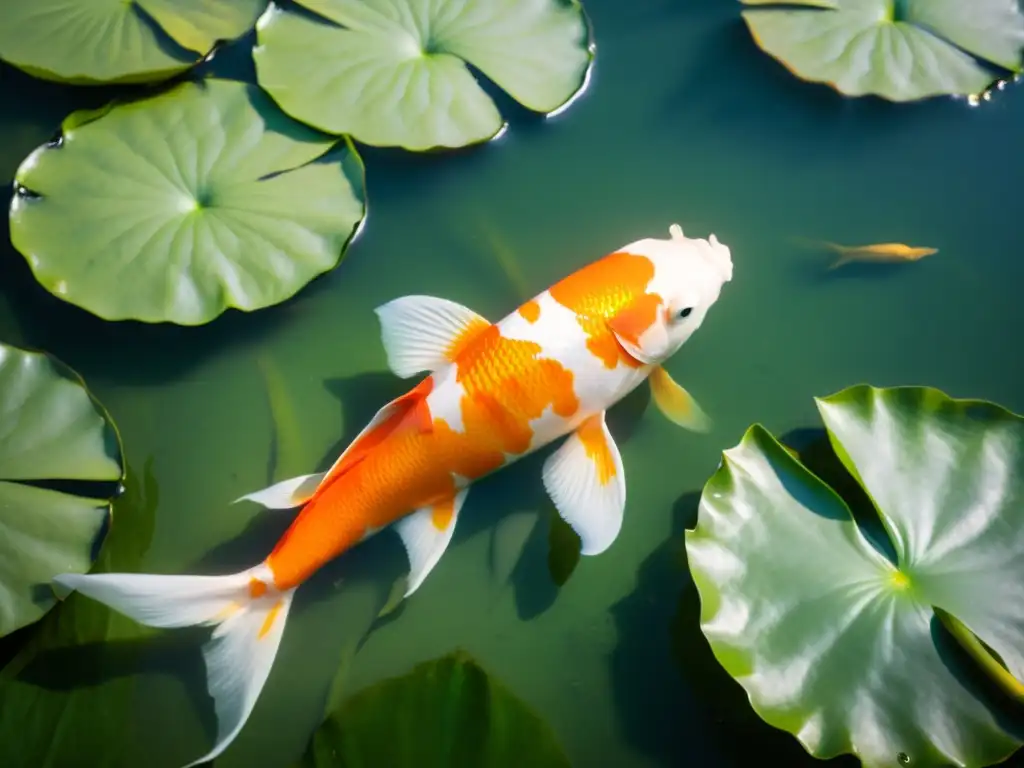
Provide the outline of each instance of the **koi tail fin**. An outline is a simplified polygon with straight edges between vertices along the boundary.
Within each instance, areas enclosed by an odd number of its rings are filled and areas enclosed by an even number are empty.
[[[855,259],[853,255],[849,253],[841,253],[841,255],[832,263],[826,268],[830,271],[834,270],[846,264],[853,262]]]
[[[213,699],[218,723],[216,743],[210,752],[184,767],[195,766],[213,759],[226,749],[241,730],[251,712],[268,676],[281,641],[294,590],[279,592],[268,583],[266,566],[259,566],[249,571],[223,576],[156,575],[140,574],[62,574],[53,580],[66,591],[76,590],[145,625],[166,628],[200,625],[215,626],[213,633],[202,649],[207,672],[208,691]]]
[[[806,238],[793,238],[793,242],[806,248],[814,248],[820,250],[829,251],[839,254],[839,258],[828,266],[828,269],[834,269],[855,260],[855,253],[856,249],[848,246],[842,246],[838,243],[832,243],[826,240],[810,240]]]

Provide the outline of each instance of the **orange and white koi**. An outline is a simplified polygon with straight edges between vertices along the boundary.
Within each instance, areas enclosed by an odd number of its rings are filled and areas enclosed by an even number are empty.
[[[647,379],[651,383],[654,402],[677,424],[698,430],[708,429],[708,418],[690,396],[660,366],[699,328],[733,271],[730,249],[715,239],[689,239],[673,224],[668,238],[635,241],[569,275],[494,324],[452,300],[408,295],[377,308],[389,367],[400,378],[429,374],[407,393],[384,406],[326,472],[292,478],[243,497],[273,509],[302,508],[267,558],[252,569],[225,576],[118,574],[63,574],[54,580],[61,589],[79,591],[144,624],[157,627],[216,626],[203,648],[209,687],[219,721],[216,744],[192,766],[220,755],[243,727],[268,676],[281,639],[294,591],[321,566],[387,526],[394,526],[407,549],[410,566],[406,597],[418,588],[445,551],[472,483],[566,435],[567,440],[545,460],[541,479],[557,510],[580,536],[584,555],[597,555],[612,545],[622,525],[627,494],[622,459],[605,422],[605,411]]]

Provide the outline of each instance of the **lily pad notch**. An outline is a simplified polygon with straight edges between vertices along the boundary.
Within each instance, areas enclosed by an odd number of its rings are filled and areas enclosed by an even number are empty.
[[[440,3],[424,0],[294,0],[295,11],[271,3],[256,25],[257,43],[253,51],[258,81],[284,111],[296,119],[333,135],[349,135],[365,145],[421,151],[462,147],[491,140],[502,133],[507,123],[469,68],[469,64],[527,109],[550,116],[560,113],[584,91],[589,80],[595,49],[589,20],[578,0],[456,0]]]
[[[34,76],[47,80],[84,85],[108,83],[140,83],[167,79],[204,61],[220,42],[233,40],[247,33],[265,8],[267,0],[70,0],[26,0],[6,3],[4,21],[0,28],[0,58]]]
[[[869,542],[845,500],[759,424],[751,426],[738,446],[724,452],[722,464],[704,488],[695,529],[684,534],[687,557],[701,603],[701,627],[722,667],[745,689],[756,713],[769,724],[792,733],[814,757],[825,759],[844,753],[856,754],[867,767],[894,765],[992,765],[1018,750],[1022,739],[997,712],[1001,704],[959,672],[932,634],[941,621],[976,663],[969,672],[984,675],[1005,692],[1019,691],[1024,674],[1024,523],[1024,419],[990,402],[954,399],[931,387],[876,388],[859,384],[815,401],[836,458],[871,500],[895,553],[894,563]]]
[[[211,78],[180,83],[153,97],[114,103],[100,110],[77,112],[65,119],[60,140],[39,147],[19,166],[10,212],[11,241],[28,262],[38,282],[56,296],[104,319],[200,325],[232,308],[251,312],[288,300],[312,279],[338,266],[365,217],[365,169],[349,138],[325,135],[286,117],[256,85]]]
[[[56,597],[49,585],[54,575],[64,572],[84,573],[91,568],[110,524],[112,498],[118,494],[124,479],[123,447],[112,418],[87,389],[79,374],[50,355],[0,344],[0,531],[0,637],[36,621],[55,605]],[[69,491],[53,488],[71,484]]]
[[[756,44],[801,79],[828,84],[842,94],[855,97],[873,95],[896,102],[913,101],[942,95],[975,96],[989,90],[996,82],[1023,71],[1021,55],[1024,44],[1024,14],[1014,0],[778,0],[740,0],[745,6],[757,6],[741,13]]]

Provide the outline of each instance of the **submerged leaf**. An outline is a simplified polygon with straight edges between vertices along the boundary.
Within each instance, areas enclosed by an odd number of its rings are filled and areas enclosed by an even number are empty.
[[[49,585],[56,573],[89,571],[109,518],[110,499],[122,477],[122,450],[116,430],[107,413],[89,394],[79,376],[53,357],[0,344],[0,637],[39,619],[56,603]],[[106,487],[78,484],[72,493],[45,488],[24,481],[105,481]]]
[[[232,40],[250,29],[266,6],[267,0],[91,0],[15,0],[4,5],[4,22],[0,26],[0,57],[31,74],[45,79],[86,84],[104,82],[141,82],[166,78],[191,66],[203,59],[219,40]]]
[[[932,606],[955,617],[1000,655],[1011,673],[1019,678],[1024,656],[1024,524],[1018,510],[1024,497],[1024,419],[988,403],[953,400],[933,389],[853,387],[817,402],[837,457],[873,501],[897,556],[894,565],[866,540],[843,500],[759,425],[752,426],[705,487],[696,529],[685,536],[689,564],[701,598],[701,626],[722,666],[745,688],[756,711],[769,723],[795,734],[812,754],[823,759],[845,752],[858,754],[866,766],[892,765],[901,752],[911,765],[988,765],[1004,759],[1021,744],[1017,737],[1005,732],[988,701],[952,661],[934,633],[940,625]]]
[[[23,162],[16,177],[22,191],[13,197],[10,218],[12,244],[27,258],[37,280],[56,296],[109,320],[129,319],[192,325],[208,322],[230,307],[251,311],[287,300],[309,281],[337,265],[365,212],[362,162],[349,141],[324,158],[337,141],[298,124],[282,114],[256,86],[212,78],[201,83],[185,82],[159,96],[67,118],[60,145],[42,145]]]
[[[284,110],[296,118],[330,133],[349,134],[365,144],[423,150],[439,147],[457,147],[488,140],[501,130],[505,121],[466,65],[470,63],[531,111],[550,112],[562,107],[583,87],[591,59],[588,27],[582,7],[574,0],[453,0],[441,3],[430,0],[296,0],[313,14],[286,11],[272,5],[257,24],[258,45],[254,52],[258,81]]]
[[[361,691],[331,712],[315,733],[300,765],[312,768],[353,768],[371,765],[392,768],[422,768],[456,766],[486,766],[490,768],[568,768],[569,763],[550,729],[538,716],[462,651],[417,665],[409,674],[381,682]]]
[[[990,68],[978,63],[977,58],[1013,72],[1021,71],[1021,50],[1024,45],[1024,17],[1014,0],[850,0],[742,0],[746,5],[773,6],[744,11],[742,15],[759,47],[780,61],[797,76],[807,80],[827,83],[848,96],[874,94],[896,102],[950,94],[969,95],[982,92],[997,79]]]
[[[119,768],[133,763],[125,755],[131,749],[134,730],[126,725],[134,714],[135,682],[141,648],[139,640],[150,631],[128,618],[76,592],[53,609],[35,628],[25,647],[0,671],[0,742],[3,746],[5,766],[78,766],[85,759],[90,768]],[[113,504],[113,522],[93,571],[98,572],[138,572],[153,534],[158,493],[151,460],[147,460],[142,478],[128,468],[124,492]]]

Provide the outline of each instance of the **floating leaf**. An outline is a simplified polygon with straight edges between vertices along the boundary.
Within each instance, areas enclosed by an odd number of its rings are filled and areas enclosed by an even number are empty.
[[[52,577],[61,572],[87,572],[91,566],[109,518],[110,498],[122,476],[120,440],[111,419],[90,395],[78,374],[51,356],[0,344],[0,547],[0,637],[39,619],[56,603],[49,585]],[[79,484],[73,494],[27,483],[35,481],[105,481],[110,484],[106,489]]]
[[[491,768],[567,768],[570,764],[549,727],[531,710],[462,651],[417,666],[405,676],[386,680],[356,694],[329,715],[315,733],[300,765],[310,768],[353,768],[364,766],[386,766],[390,768],[423,768],[427,766],[487,766]]]
[[[3,22],[0,26],[0,57],[27,72],[44,79],[84,84],[106,82],[142,82],[162,79],[184,70],[202,60],[219,40],[231,40],[249,31],[267,4],[267,0],[13,0],[5,4]]]
[[[0,673],[0,741],[4,746],[4,764],[14,766],[49,766],[56,768],[86,764],[93,768],[117,768],[134,763],[125,758],[135,730],[125,725],[132,720],[135,705],[135,673],[140,670],[141,638],[153,631],[76,592],[52,610],[33,630],[32,638]],[[142,479],[128,467],[124,493],[113,502],[113,522],[93,572],[138,572],[153,533],[159,494],[152,471],[152,460],[147,460]]]
[[[351,135],[363,143],[379,146],[400,146],[414,150],[462,146],[492,139],[505,125],[501,114],[466,66],[469,62],[528,109],[548,113],[565,105],[583,87],[591,60],[588,27],[582,7],[574,0],[406,0],[298,0],[298,4],[320,16],[283,10],[272,4],[257,25],[258,45],[254,52],[258,81],[287,113],[327,132]]]
[[[995,651],[1019,680],[1024,672],[1024,548],[1024,420],[990,403],[952,399],[933,389],[912,387],[888,389],[857,386],[816,401],[837,457],[872,499],[896,554],[896,566],[869,544],[839,496],[758,425],[751,427],[739,445],[725,453],[723,463],[704,489],[696,529],[686,535],[687,558],[702,601],[701,626],[721,664],[746,690],[757,713],[770,724],[795,734],[814,756],[824,758],[846,752],[858,754],[866,766],[894,766],[901,752],[911,765],[990,765],[1003,759],[1019,746],[1019,740],[1003,731],[992,711],[975,693],[933,634],[940,625],[932,606],[951,615]]]
[[[319,274],[336,267],[365,212],[362,161],[346,139],[329,158],[320,159],[337,141],[287,119],[256,86],[212,78],[201,83],[185,82],[156,97],[88,113],[73,113],[64,123],[61,143],[41,146],[22,163],[15,180],[21,188],[10,206],[12,244],[26,257],[38,281],[57,296],[108,320],[133,319],[194,325],[210,321],[229,307],[250,311],[282,302]]]
[[[1014,72],[1021,72],[1021,50],[1024,45],[1024,16],[1014,0],[813,0],[741,0],[746,5],[786,7],[748,10],[742,14],[758,46],[781,62],[797,77],[816,82],[825,82],[848,96],[872,94],[894,101],[908,101],[940,95],[972,95],[983,91],[997,79],[991,69],[979,63],[978,59]]]

